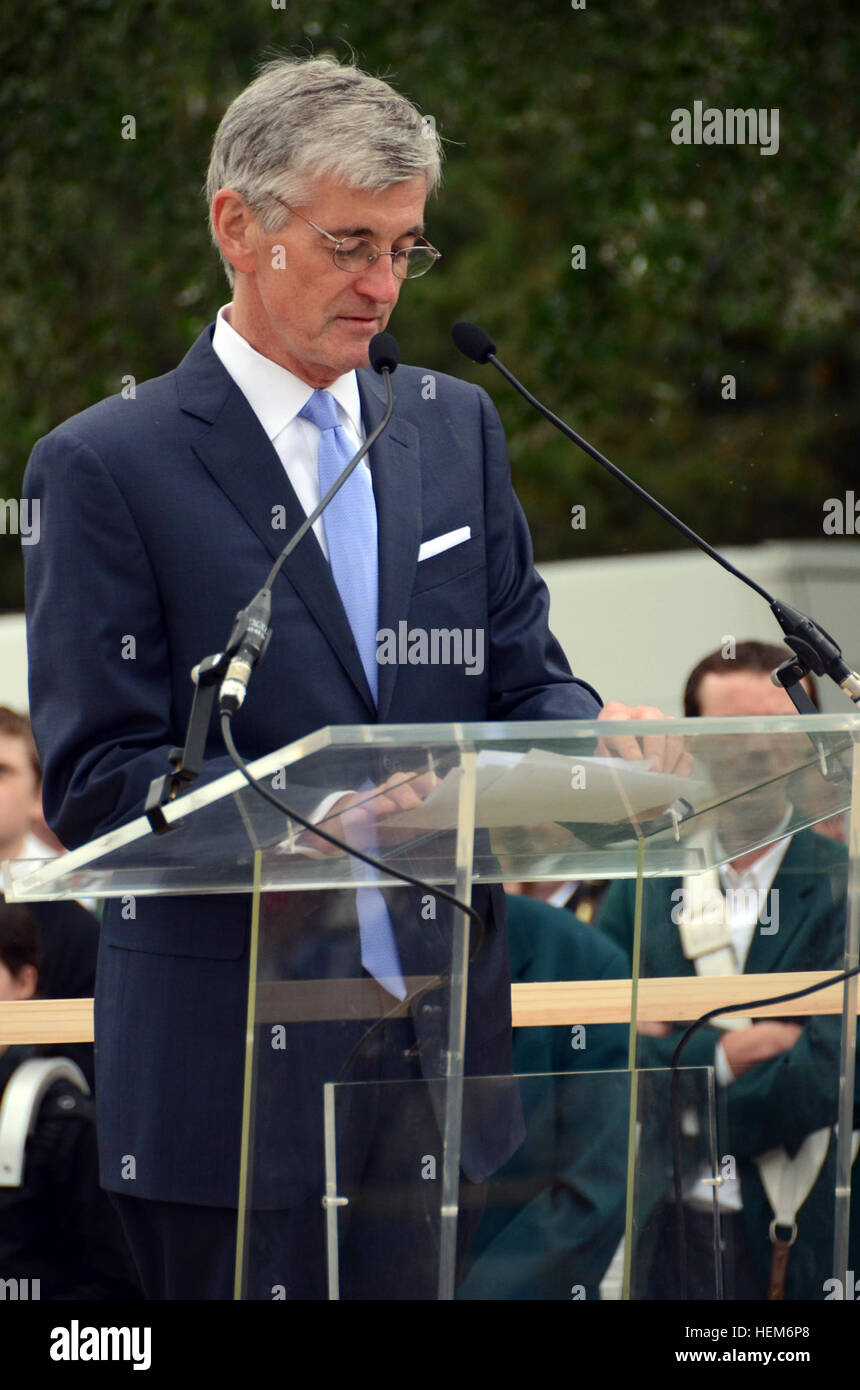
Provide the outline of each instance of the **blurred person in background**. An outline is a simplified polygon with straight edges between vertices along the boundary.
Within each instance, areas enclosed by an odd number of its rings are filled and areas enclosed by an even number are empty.
[[[85,1079],[78,1069],[37,1047],[0,1045],[0,1280],[28,1280],[27,1292],[20,1297],[48,1299],[139,1299],[141,1295],[119,1220],[99,1184],[94,1103],[85,1090]],[[23,904],[8,904],[0,897],[0,1003],[32,999],[39,991],[41,950],[36,922]]]
[[[4,860],[53,858],[57,850],[41,841],[35,830],[41,823],[41,769],[28,717],[0,705],[0,865]],[[99,933],[98,919],[80,903],[79,901],[33,902],[27,906],[38,927],[41,943],[40,996],[45,999],[90,998],[94,995]],[[71,1043],[56,1045],[59,1055],[71,1057],[82,1070],[92,1091],[94,1084],[93,1044]]]
[[[718,1089],[719,1153],[733,1159],[718,1188],[727,1298],[822,1298],[832,1261],[837,1102],[841,1024],[838,1016],[812,1016],[751,1021],[734,1018],[701,1028],[684,1051],[683,1067],[714,1067]],[[653,977],[774,973],[772,995],[779,992],[779,972],[842,969],[846,915],[847,854],[844,847],[808,829],[774,839],[793,819],[790,791],[779,779],[786,752],[772,749],[766,736],[750,735],[743,748],[745,770],[762,784],[719,807],[715,828],[717,871],[699,876],[722,901],[722,931],[698,909],[694,883],[675,879],[649,880],[643,902],[641,975]],[[684,713],[689,717],[776,716],[796,713],[788,695],[769,675],[791,654],[781,647],[748,640],[737,644],[731,659],[719,650],[708,655],[692,670],[685,688]],[[713,1185],[706,1173],[687,1173],[684,1188],[684,1222],[688,1261],[688,1298],[714,1298]],[[677,1216],[670,1192],[645,1233],[653,1251],[640,1297],[678,1299]],[[617,879],[609,889],[597,926],[632,959],[635,881]],[[687,1022],[639,1023],[638,1067],[668,1067]],[[792,1224],[774,1223],[773,1193],[795,1180],[798,1198]],[[725,775],[727,793],[737,780],[729,758],[710,767],[716,783]],[[860,1254],[857,1203],[852,1202],[851,1249]],[[767,837],[772,841],[749,852],[740,848]]]

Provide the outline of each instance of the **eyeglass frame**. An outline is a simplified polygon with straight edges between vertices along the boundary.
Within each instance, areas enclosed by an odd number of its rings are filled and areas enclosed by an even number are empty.
[[[370,246],[375,248],[376,254],[367,263],[368,267],[373,266],[380,256],[387,255],[392,258],[392,273],[399,279],[419,278],[430,271],[438,260],[442,258],[442,254],[422,235],[420,240],[423,244],[420,249],[432,251],[435,259],[419,275],[407,276],[399,276],[395,268],[397,256],[406,253],[413,248],[401,248],[396,251],[382,251],[370,238],[353,236],[338,239],[298,212],[279,196],[268,190],[265,195],[277,201],[293,215],[297,216],[318,233],[333,243],[332,262],[338,270],[350,274],[361,274],[365,267],[354,270],[349,270],[338,264],[334,258],[342,245],[351,240],[364,241]],[[408,255],[405,263],[408,265]]]

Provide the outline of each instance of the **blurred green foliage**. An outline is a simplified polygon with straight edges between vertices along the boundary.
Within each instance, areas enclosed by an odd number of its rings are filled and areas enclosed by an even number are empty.
[[[448,145],[444,190],[429,210],[428,233],[445,257],[428,278],[405,288],[392,322],[404,359],[480,380],[493,394],[507,428],[515,477],[541,560],[662,549],[682,543],[675,533],[552,431],[493,372],[466,364],[450,343],[452,321],[475,317],[497,338],[501,357],[576,427],[715,543],[822,536],[822,502],[857,484],[858,373],[857,306],[859,10],[845,0],[725,0],[721,4],[645,0],[490,4],[485,0],[287,0],[188,5],[169,0],[3,0],[0,16],[0,157],[5,288],[0,304],[0,496],[17,497],[30,447],[56,423],[120,387],[126,372],[140,380],[172,368],[228,295],[208,234],[201,192],[212,134],[223,110],[265,57],[283,51],[347,53],[390,80],[432,116]],[[713,107],[779,108],[780,150],[768,157],[755,146],[676,146],[669,140],[671,112],[699,100]],[[16,539],[0,535],[0,608],[22,606],[22,574]],[[586,505],[586,530],[570,529],[572,505]],[[721,379],[736,376],[737,400],[722,399]],[[123,115],[136,119],[136,140],[121,139]],[[586,269],[570,267],[575,245],[585,247]]]

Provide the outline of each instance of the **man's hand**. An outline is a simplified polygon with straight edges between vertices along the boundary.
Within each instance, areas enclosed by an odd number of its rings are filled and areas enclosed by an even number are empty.
[[[682,737],[677,735],[669,737],[650,734],[639,740],[633,734],[629,736],[616,735],[610,738],[601,738],[598,745],[598,753],[603,756],[619,756],[632,761],[654,759],[653,770],[689,778],[693,768],[693,756],[685,751]],[[657,707],[641,706],[631,707],[612,700],[601,709],[598,720],[657,720],[667,718]]]
[[[637,1023],[637,1031],[640,1035],[655,1037],[666,1037],[672,1030],[672,1025],[662,1022],[641,1021]]]
[[[725,1033],[721,1040],[724,1056],[736,1080],[759,1062],[768,1060],[792,1049],[803,1030],[801,1025],[776,1021],[762,1021],[748,1028]]]
[[[380,823],[393,814],[417,807],[439,781],[436,775],[428,772],[416,777],[408,772],[397,772],[378,787],[346,794],[329,809],[321,825],[327,832],[357,847],[372,852],[373,845],[411,837],[415,832],[409,829],[385,831]],[[326,856],[343,852],[312,832],[305,832],[298,838],[297,847],[311,849]]]

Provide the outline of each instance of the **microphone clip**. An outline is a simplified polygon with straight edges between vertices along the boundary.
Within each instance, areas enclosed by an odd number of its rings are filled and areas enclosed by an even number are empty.
[[[174,827],[166,821],[161,808],[185,790],[199,775],[205,755],[206,742],[216,695],[221,687],[221,702],[231,716],[242,703],[250,674],[263,658],[268,648],[271,632],[268,622],[270,595],[269,590],[261,590],[247,607],[237,613],[225,650],[206,657],[190,671],[194,692],[184,746],[171,748],[167,758],[173,770],[151,781],[143,810],[155,834],[164,834]]]

